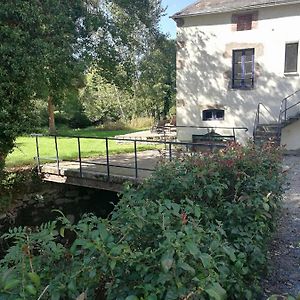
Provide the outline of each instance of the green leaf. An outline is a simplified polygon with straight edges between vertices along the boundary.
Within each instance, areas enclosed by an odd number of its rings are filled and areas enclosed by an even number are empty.
[[[188,264],[184,262],[180,262],[178,265],[178,267],[188,272],[189,272],[194,275],[195,273],[195,269]]]
[[[268,203],[264,202],[263,203],[263,207],[265,211],[266,209],[267,213],[270,209],[270,207]]]
[[[217,300],[225,300],[227,298],[227,294],[225,290],[223,289],[219,283],[213,283],[209,288],[204,291],[209,295],[210,299]]]
[[[28,275],[31,280],[37,288],[39,288],[41,284],[41,281],[39,275],[33,272],[34,273],[28,273]]]
[[[138,297],[134,295],[132,295],[128,296],[125,300],[139,300],[139,298]]]
[[[223,247],[223,248],[225,252],[230,258],[232,262],[235,262],[236,261],[236,257],[234,249],[230,247],[226,247],[227,246]]]
[[[173,254],[174,253],[167,252],[169,253],[164,254],[161,259],[161,265],[164,272],[166,273],[170,270],[172,266],[174,261]]]
[[[60,236],[63,237],[65,236],[65,229],[66,228],[62,227],[60,229]]]
[[[105,224],[101,224],[101,222],[98,226],[98,228],[100,235],[101,239],[104,241],[108,238],[109,234],[104,225]]]
[[[116,263],[117,261],[114,259],[112,259],[109,264],[112,271],[115,269]]]
[[[200,208],[196,206],[194,210],[195,217],[198,218],[201,216],[201,212]]]
[[[14,279],[10,280],[5,284],[4,289],[6,291],[10,290],[16,287],[20,282],[21,281],[17,279]]]
[[[25,286],[25,290],[32,295],[36,295],[37,293],[37,291],[35,287],[31,284]]]
[[[145,299],[148,300],[157,300],[158,299],[157,296],[152,294],[152,295],[149,296]]]
[[[208,189],[210,190],[207,190],[207,194],[209,199],[212,199],[213,198],[213,194],[212,190]]]
[[[194,241],[189,241],[186,243],[186,247],[187,249],[190,253],[191,254],[195,257],[196,257],[199,252],[199,250],[196,244],[197,243],[192,242]]]
[[[205,253],[201,253],[200,255],[199,253],[199,257],[202,263],[204,268],[206,269],[210,267],[211,265],[212,258],[209,254]]]

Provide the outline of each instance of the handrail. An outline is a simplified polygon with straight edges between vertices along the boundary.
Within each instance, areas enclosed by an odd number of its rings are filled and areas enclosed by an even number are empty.
[[[255,139],[257,131],[258,126],[261,124],[261,107],[263,107],[265,109],[278,125],[279,126],[277,119],[266,105],[260,102],[259,104],[258,102],[257,110],[256,112],[254,126],[253,131],[253,135],[254,139]]]
[[[288,106],[288,100],[292,97],[299,93],[300,92],[300,88],[299,90],[297,90],[283,99],[281,102],[280,110],[279,115],[278,121],[280,124],[287,121],[287,113],[291,108],[295,107],[300,104],[300,101],[292,105]]]
[[[99,165],[107,167],[105,175],[109,181],[112,175],[111,169],[112,167],[117,168],[132,169],[134,172],[134,176],[128,176],[137,180],[139,176],[138,171],[154,171],[154,169],[147,168],[139,166],[138,155],[138,150],[137,143],[155,145],[153,144],[165,145],[166,156],[171,162],[174,154],[174,148],[177,146],[186,147],[187,152],[193,152],[198,147],[204,147],[209,149],[212,151],[217,148],[222,148],[226,147],[226,143],[223,141],[212,142],[214,141],[192,142],[184,142],[163,140],[154,140],[132,139],[126,138],[104,137],[97,137],[74,135],[56,135],[32,134],[30,135],[36,139],[36,150],[37,156],[35,157],[39,174],[42,170],[41,160],[46,158],[40,156],[40,149],[39,138],[44,137],[53,137],[55,144],[54,150],[55,152],[55,158],[52,159],[56,162],[56,171],[55,175],[61,175],[61,165],[62,159],[60,156],[58,138],[68,138],[77,140],[77,159],[67,159],[63,161],[78,163],[80,178],[83,178],[83,169],[84,165]],[[133,165],[124,165],[111,161],[110,141],[128,142],[133,143]],[[105,141],[105,148],[104,161],[100,162],[87,160],[82,160],[81,139],[92,139]]]
[[[281,134],[282,123],[286,122],[288,118],[287,113],[289,110],[299,105],[300,101],[289,106],[288,100],[300,92],[300,89],[285,97],[281,102],[280,107],[278,119],[275,118],[270,111],[263,103],[259,103],[258,105],[254,123],[253,133],[254,141],[257,133],[257,129],[260,124],[261,107],[262,105],[275,120],[278,125],[277,132],[277,137],[279,138]]]

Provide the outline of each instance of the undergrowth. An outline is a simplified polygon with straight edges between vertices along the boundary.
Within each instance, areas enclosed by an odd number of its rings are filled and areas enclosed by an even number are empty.
[[[172,162],[162,162],[153,176],[142,184],[138,189],[128,188],[108,220],[100,219],[90,214],[85,216],[76,224],[72,224],[63,216],[36,229],[24,228],[15,228],[2,237],[6,239],[14,239],[15,243],[0,264],[0,299],[75,299],[80,296],[84,299],[134,300],[211,299],[217,300],[230,299],[257,299],[260,292],[259,286],[261,274],[266,270],[266,245],[274,226],[282,192],[281,152],[269,145],[259,149],[250,144],[245,147],[232,143],[223,151],[212,154],[202,154],[190,156],[181,154]]]

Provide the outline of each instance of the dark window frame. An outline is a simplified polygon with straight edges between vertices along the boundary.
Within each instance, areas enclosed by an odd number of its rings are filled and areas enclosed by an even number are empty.
[[[299,42],[289,42],[285,44],[285,53],[284,70],[284,74],[290,74],[297,73],[298,71],[298,67],[299,49]],[[294,45],[296,45],[296,52],[296,57],[292,57],[288,56],[288,47]],[[293,65],[291,68],[290,64],[294,64]],[[295,50],[295,49],[292,49],[289,51],[294,50]],[[293,60],[294,61],[289,61],[289,60]]]
[[[254,88],[255,70],[255,49],[253,48],[248,48],[244,49],[241,49],[233,50],[232,57],[232,88],[235,89],[245,89],[245,90]],[[245,64],[250,61],[246,61],[246,51],[252,51],[251,58],[252,67],[251,70],[250,84],[248,84],[247,79],[246,77],[248,73],[246,71],[246,66]],[[236,77],[239,75],[235,72],[237,64],[241,64],[241,70],[240,77]],[[236,62],[236,59],[235,59],[238,54],[241,54],[241,61]],[[240,82],[239,84],[237,83]]]
[[[205,121],[223,121],[225,118],[225,110],[223,109],[217,109],[213,108],[215,109],[207,109],[202,111],[202,120]],[[208,114],[211,114],[211,117],[208,117]]]

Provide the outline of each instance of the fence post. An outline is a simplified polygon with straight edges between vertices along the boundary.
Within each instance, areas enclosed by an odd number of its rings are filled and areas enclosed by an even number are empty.
[[[81,152],[80,137],[77,138],[78,146],[78,154],[80,169],[80,178],[84,177],[83,176],[82,171],[82,165]]]
[[[137,152],[137,143],[135,139],[134,141],[134,147],[135,163],[135,177],[137,180],[138,176],[138,167]]]
[[[107,177],[109,181],[110,179],[110,172],[109,157],[109,142],[107,137],[105,138],[106,144],[106,155],[107,171]]]
[[[36,149],[37,155],[36,162],[37,160],[38,173],[39,173],[41,172],[40,161],[39,146],[38,137],[37,135],[35,136],[36,142]]]
[[[169,159],[171,163],[172,160],[172,142],[170,142],[169,145]]]
[[[56,135],[54,136],[55,142],[56,155],[57,171],[58,175],[60,175],[60,169],[59,156],[58,145],[57,141],[57,137]]]

